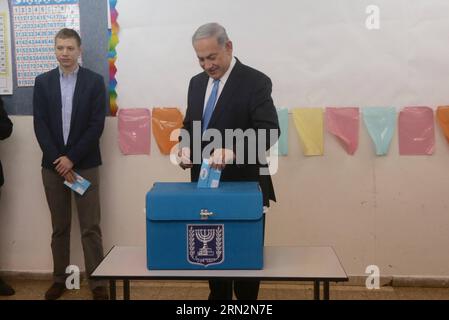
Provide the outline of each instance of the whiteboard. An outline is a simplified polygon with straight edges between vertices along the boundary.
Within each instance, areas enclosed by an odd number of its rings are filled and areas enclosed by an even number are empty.
[[[118,2],[120,33],[120,42],[118,46],[117,77],[118,104],[120,108],[135,107],[174,106],[185,108],[188,84],[191,77],[201,71],[191,44],[191,36],[200,25],[209,22],[218,22],[225,26],[234,45],[234,55],[244,63],[264,72],[273,80],[273,99],[277,107],[380,106],[435,106],[449,104],[449,40],[449,0],[284,0],[278,1],[258,0],[223,1],[213,0],[127,0]],[[374,3],[380,10],[380,30],[369,30],[366,25],[369,15],[365,10]]]

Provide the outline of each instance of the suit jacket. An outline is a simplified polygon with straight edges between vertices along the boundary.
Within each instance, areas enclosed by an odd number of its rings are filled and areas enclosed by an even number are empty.
[[[213,128],[219,130],[224,140],[226,129],[240,129],[244,131],[248,129],[266,130],[277,129],[278,134],[275,140],[268,140],[264,151],[276,142],[280,133],[277,113],[271,97],[272,85],[270,78],[258,71],[241,63],[238,59],[231,72],[218,100],[208,126],[209,129]],[[221,181],[258,181],[261,187],[265,205],[269,205],[269,200],[275,200],[275,194],[270,175],[260,175],[259,169],[264,166],[260,161],[250,164],[246,156],[244,164],[228,164],[221,174]],[[188,92],[188,104],[184,123],[184,127],[193,138],[193,121],[202,121],[205,95],[209,78],[206,72],[202,72],[191,79]],[[191,181],[198,181],[200,165],[195,163],[191,171]],[[192,140],[190,143],[191,155],[193,160],[195,150]],[[201,150],[209,143],[204,141],[201,145]],[[246,153],[248,149],[247,142],[244,147]],[[222,145],[226,147],[223,140]]]
[[[1,97],[0,98],[0,140],[6,139],[7,138],[11,135],[12,131],[13,125],[7,114],[4,109],[3,105],[3,101]],[[0,187],[3,185],[4,181],[3,171],[2,169],[1,160],[0,163]]]
[[[102,76],[80,66],[78,73],[73,100],[70,130],[66,146],[64,143],[62,121],[62,106],[59,67],[37,77],[35,81],[33,100],[34,130],[39,144],[43,152],[42,167],[49,169],[54,169],[53,162],[61,156],[66,155],[74,164],[74,169],[86,169],[102,165],[99,144],[99,140],[104,128],[106,109],[106,90]]]

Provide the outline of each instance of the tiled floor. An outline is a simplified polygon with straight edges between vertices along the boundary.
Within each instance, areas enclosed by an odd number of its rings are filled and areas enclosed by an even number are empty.
[[[368,290],[364,287],[344,285],[331,285],[330,293],[331,299],[346,300],[378,300],[415,299],[440,299],[449,300],[449,288],[432,288],[398,287],[385,286],[378,290]],[[207,282],[199,281],[184,282],[148,281],[131,281],[131,299],[140,300],[200,300],[207,299],[209,290]],[[309,300],[313,298],[313,287],[310,285],[282,283],[272,283],[266,282],[261,285],[259,300]],[[0,300],[16,299],[23,300],[37,300],[42,299],[46,290],[52,283],[47,280],[39,280],[5,279],[16,289],[16,295],[9,297],[0,297]],[[91,299],[91,295],[86,283],[82,283],[80,290],[66,292],[62,298],[71,300],[84,299]],[[117,298],[122,299],[122,291],[121,282],[117,282]]]

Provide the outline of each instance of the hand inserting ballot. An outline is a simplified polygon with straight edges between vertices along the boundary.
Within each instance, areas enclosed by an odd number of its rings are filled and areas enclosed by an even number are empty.
[[[209,165],[214,169],[216,169],[223,170],[226,165],[233,162],[235,158],[235,155],[233,151],[229,149],[215,149],[209,160]]]

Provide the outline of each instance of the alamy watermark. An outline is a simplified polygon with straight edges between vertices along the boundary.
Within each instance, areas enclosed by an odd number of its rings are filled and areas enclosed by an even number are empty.
[[[380,28],[380,10],[379,6],[375,5],[368,5],[366,9],[366,14],[368,14],[368,16],[366,20],[365,25],[368,30],[379,30]]]
[[[225,129],[223,138],[222,132],[213,128],[205,130],[202,134],[201,125],[201,121],[193,121],[192,134],[187,130],[183,129],[173,131],[170,138],[171,141],[176,141],[180,138],[180,143],[172,148],[170,159],[173,164],[180,165],[181,159],[177,155],[182,148],[189,148],[189,156],[191,153],[191,159],[192,164],[201,165],[203,159],[209,159],[215,150],[223,149],[232,151],[233,157],[229,159],[230,163],[238,165],[251,165],[256,164],[264,166],[260,168],[260,175],[268,175],[276,173],[278,164],[276,149],[271,147],[275,146],[281,132],[277,129],[256,129],[250,128],[246,130],[238,129]],[[267,168],[269,163],[271,168]],[[270,163],[267,162],[269,157]]]
[[[70,290],[79,290],[80,288],[80,270],[78,266],[73,265],[69,265],[66,269],[66,274],[70,275],[66,278],[65,284],[67,289]]]
[[[367,289],[370,290],[376,289],[380,289],[380,268],[376,265],[371,265],[366,268],[365,273],[369,275],[366,280],[365,284]]]

